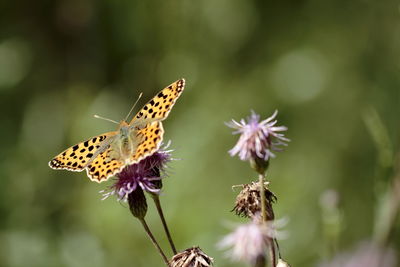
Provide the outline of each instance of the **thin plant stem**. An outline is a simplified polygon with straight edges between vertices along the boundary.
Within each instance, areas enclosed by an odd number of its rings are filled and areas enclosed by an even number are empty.
[[[139,219],[143,226],[146,232],[153,244],[154,245],[161,256],[163,260],[167,267],[168,266],[169,266],[168,260],[161,248],[158,244],[150,230],[144,218],[139,218]]]
[[[279,260],[280,259],[282,258],[279,245],[276,238],[273,239],[277,249],[278,253]]]
[[[262,221],[265,223],[267,221],[266,206],[266,201],[264,185],[264,174],[259,174],[259,179],[260,193],[261,203]]]
[[[264,224],[267,222],[266,203],[265,191],[264,184],[264,174],[259,174],[260,197],[261,201],[261,206],[262,220]],[[271,266],[274,267],[276,266],[276,256],[274,240],[271,238],[268,239],[269,247],[268,245],[271,263]]]
[[[272,238],[268,238],[269,247],[269,251],[271,263],[271,266],[274,267],[276,266],[276,256],[274,240]]]
[[[168,239],[169,243],[174,254],[175,255],[177,254],[177,250],[176,249],[173,241],[164,216],[160,201],[159,196],[155,194],[152,194],[152,197],[156,206],[158,213],[162,222],[163,227]]]

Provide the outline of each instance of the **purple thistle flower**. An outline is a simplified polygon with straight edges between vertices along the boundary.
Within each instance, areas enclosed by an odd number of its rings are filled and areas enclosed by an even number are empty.
[[[278,113],[277,109],[272,116],[262,121],[259,121],[261,116],[252,111],[251,114],[247,119],[247,121],[241,118],[240,123],[234,120],[225,124],[229,127],[237,130],[232,133],[235,134],[241,134],[237,143],[229,152],[232,157],[238,154],[239,158],[244,161],[250,160],[261,159],[267,162],[272,157],[276,157],[272,151],[282,151],[281,146],[287,146],[286,142],[291,141],[283,136],[285,135],[279,132],[288,130],[286,126],[275,126],[278,121],[274,119]]]
[[[223,248],[231,248],[227,255],[234,261],[241,261],[253,264],[256,262],[259,257],[265,257],[267,252],[268,245],[268,239],[276,238],[277,234],[277,231],[271,220],[264,224],[258,222],[260,219],[255,218],[252,222],[238,226],[233,232],[226,236],[218,243],[218,247]]]
[[[266,239],[264,233],[261,228],[261,225],[252,222],[252,223],[247,224],[239,226],[234,232],[226,236],[222,239],[218,245],[223,248],[224,247],[231,247],[231,251],[227,254],[235,261],[242,261],[247,262],[252,264],[256,261],[259,256],[265,255],[267,247]]]
[[[161,179],[164,178],[161,174],[165,171],[166,163],[172,160],[171,155],[172,150],[164,150],[168,148],[169,144],[168,144],[162,149],[161,149],[137,163],[129,165],[116,175],[115,183],[110,187],[108,192],[101,191],[105,199],[114,194],[118,195],[118,200],[126,200],[128,195],[135,191],[139,187],[143,190],[152,193],[159,194],[161,186],[160,185]]]

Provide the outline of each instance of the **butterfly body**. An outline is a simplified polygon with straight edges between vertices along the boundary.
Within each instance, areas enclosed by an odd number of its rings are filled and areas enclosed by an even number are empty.
[[[125,162],[125,164],[129,164],[133,163],[131,159],[131,155],[136,152],[137,148],[141,141],[143,141],[143,136],[138,135],[140,128],[131,126],[125,121],[121,121],[117,132],[115,137],[110,145],[111,151],[109,157],[116,159],[120,161]]]
[[[67,149],[58,155],[49,162],[49,166],[54,169],[64,169],[72,171],[81,171],[86,170],[89,178],[93,181],[102,182],[121,171],[125,166],[136,163],[157,151],[161,144],[163,137],[164,130],[161,121],[167,117],[176,100],[183,91],[185,83],[184,78],[172,84],[161,91],[142,108],[133,118],[131,122],[121,121],[117,130],[93,137]]]

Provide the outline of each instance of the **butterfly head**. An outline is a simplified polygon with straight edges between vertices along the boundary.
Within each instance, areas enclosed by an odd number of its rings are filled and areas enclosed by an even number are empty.
[[[118,131],[123,135],[127,135],[129,131],[129,127],[130,128],[128,123],[124,120],[122,120],[122,122],[121,120],[119,124]]]

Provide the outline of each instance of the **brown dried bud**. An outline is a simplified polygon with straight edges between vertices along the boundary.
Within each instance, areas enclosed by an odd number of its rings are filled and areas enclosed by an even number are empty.
[[[243,185],[243,188],[236,198],[235,206],[232,211],[235,211],[236,214],[240,216],[252,218],[257,214],[261,213],[261,209],[260,188],[258,182],[252,182],[251,184],[247,184]],[[274,213],[272,208],[272,204],[277,200],[276,196],[270,191],[266,185],[264,185],[266,202],[266,214],[267,212],[266,220],[274,220]]]
[[[276,267],[290,267],[290,265],[286,262],[281,259],[279,259],[277,264]]]
[[[213,266],[213,258],[212,258],[208,256],[198,247],[193,247],[188,249],[187,249],[173,256],[169,263],[170,267],[209,267]]]

